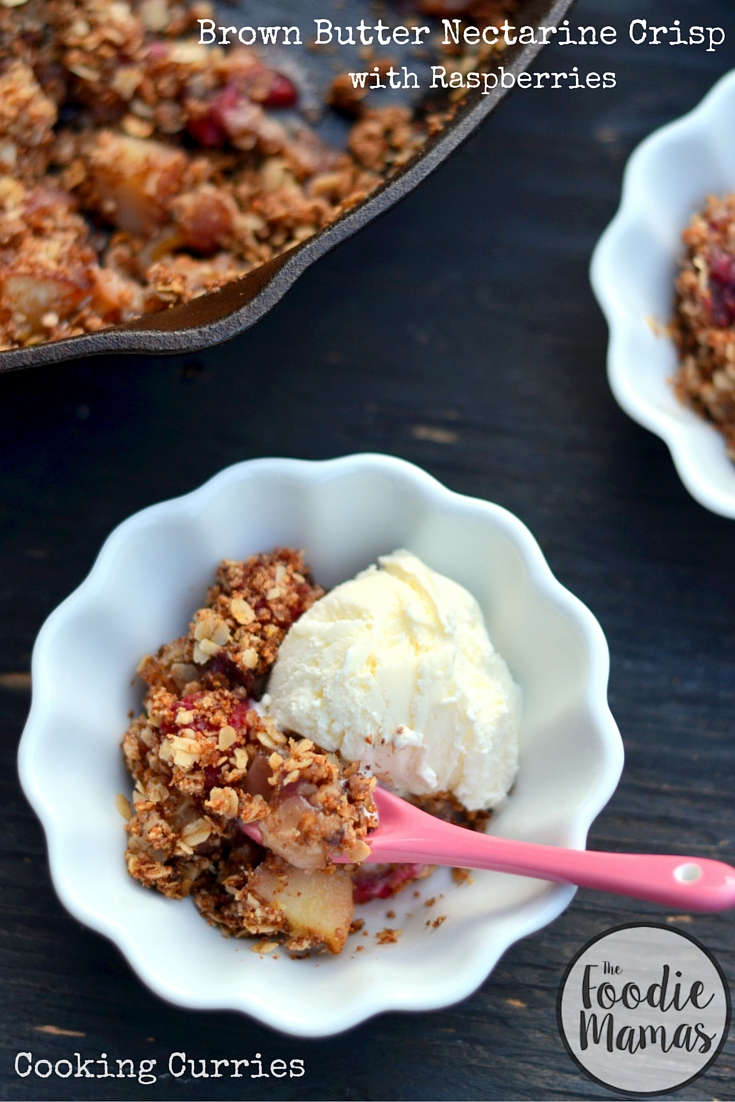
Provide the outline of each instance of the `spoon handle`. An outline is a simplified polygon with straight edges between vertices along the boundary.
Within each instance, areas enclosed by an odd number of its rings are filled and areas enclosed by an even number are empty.
[[[374,835],[366,838],[372,850],[368,862],[421,862],[506,872],[542,879],[563,882],[638,898],[689,911],[716,911],[735,906],[735,868],[715,860],[683,856],[609,853],[565,848],[510,840],[457,827],[432,817],[380,788],[376,792],[381,825]]]
[[[520,842],[489,836],[476,835],[469,843],[430,847],[425,839],[412,847],[405,838],[399,847],[378,844],[372,847],[370,862],[414,861],[514,873],[519,875],[562,882],[642,899],[689,911],[719,911],[735,905],[735,869],[721,862],[707,859],[668,855],[620,854],[585,850],[580,851]]]

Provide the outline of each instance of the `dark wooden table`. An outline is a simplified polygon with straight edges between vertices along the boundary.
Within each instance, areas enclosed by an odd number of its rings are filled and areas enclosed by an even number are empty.
[[[684,492],[663,443],[627,419],[612,400],[605,378],[606,327],[589,289],[587,271],[593,244],[615,210],[625,157],[646,133],[691,108],[735,59],[735,12],[729,0],[582,0],[571,21],[614,23],[622,34],[616,49],[552,49],[541,65],[617,71],[617,88],[606,91],[517,91],[467,147],[400,207],[312,269],[270,316],[239,340],[191,358],[82,361],[1,377],[1,513],[2,829],[0,837],[1,1090],[3,1098],[556,1099],[613,1097],[580,1074],[562,1047],[555,1023],[555,997],[564,966],[587,939],[616,924],[649,915],[676,923],[708,945],[735,982],[734,916],[670,916],[656,907],[584,891],[552,926],[512,947],[479,991],[463,1004],[425,1015],[386,1014],[339,1038],[319,1042],[288,1039],[233,1013],[192,1013],[170,1006],[147,991],[114,947],[76,923],[59,905],[49,880],[44,836],[16,780],[15,752],[29,704],[28,672],[33,639],[45,617],[86,575],[105,536],[119,521],[147,504],[190,490],[226,464],[263,454],[321,458],[359,450],[387,451],[418,463],[455,490],[499,502],[519,515],[537,535],[556,575],[596,613],[608,637],[612,656],[610,700],[625,741],[627,760],[620,788],[591,831],[591,847],[695,852],[735,860],[735,525],[704,510]],[[161,1072],[171,1051],[221,1059],[253,1053],[306,1060],[303,1080],[159,1079],[153,1087],[126,1080],[17,1079],[12,1068],[18,1050],[57,1060],[78,1049],[90,1056],[156,1058]],[[640,15],[659,25],[673,20],[725,26],[729,40],[715,54],[689,48],[635,47],[627,42],[627,23]],[[735,1041],[731,1040],[718,1061],[682,1098],[735,1099]]]

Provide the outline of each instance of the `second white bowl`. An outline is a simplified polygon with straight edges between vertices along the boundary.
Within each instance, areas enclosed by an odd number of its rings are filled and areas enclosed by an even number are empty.
[[[620,208],[597,245],[591,265],[591,283],[609,325],[608,376],[615,399],[632,418],[661,437],[669,447],[679,475],[692,496],[708,509],[727,517],[735,517],[735,465],[727,456],[723,438],[714,427],[677,401],[669,382],[677,367],[677,349],[663,330],[673,316],[678,257],[683,253],[681,235],[695,211],[702,208],[708,194],[722,194],[735,190],[735,71],[722,78],[693,112],[651,134],[633,153],[626,169]]]

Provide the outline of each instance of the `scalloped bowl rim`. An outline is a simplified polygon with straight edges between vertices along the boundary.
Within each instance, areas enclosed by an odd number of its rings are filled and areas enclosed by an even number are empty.
[[[639,270],[638,262],[630,249],[625,256],[627,267],[619,263],[625,236],[643,221],[654,236],[661,236],[660,207],[655,207],[649,184],[662,158],[680,151],[705,135],[711,140],[719,140],[719,134],[713,139],[712,121],[730,105],[730,117],[735,106],[735,69],[724,75],[692,111],[653,132],[634,150],[626,166],[619,210],[598,241],[592,259],[590,273],[592,288],[609,325],[608,378],[615,400],[631,418],[660,437],[667,445],[680,478],[691,495],[706,508],[727,518],[735,518],[735,466],[726,454],[724,441],[714,427],[672,398],[675,408],[667,400],[655,401],[641,384],[641,377],[627,349],[632,345],[638,349],[651,338],[651,319],[642,312],[635,318],[625,308],[621,291],[626,276]],[[688,194],[687,178],[693,179],[692,159],[679,156],[678,165],[683,167],[683,175],[672,172],[667,183],[674,181],[688,197],[689,214],[700,209],[709,190],[720,190],[716,186]],[[680,236],[688,220],[665,229],[675,231],[679,249],[667,251],[667,261],[672,274],[670,316],[654,320],[665,325],[673,312],[673,273],[677,256],[681,253]],[[656,338],[670,346],[656,371],[665,387],[669,387],[662,361],[668,358],[668,370],[672,370],[677,360],[672,340],[660,331]],[[730,190],[735,190],[735,172],[731,172]]]
[[[79,870],[75,873],[63,851],[70,824],[43,783],[43,752],[54,732],[54,686],[49,667],[49,653],[70,619],[101,600],[119,555],[132,537],[178,518],[195,518],[232,487],[249,480],[280,476],[313,488],[343,477],[387,477],[416,493],[432,515],[456,511],[500,528],[519,554],[531,588],[565,617],[579,634],[589,662],[584,704],[589,709],[599,744],[599,775],[568,823],[567,844],[584,849],[588,827],[614,793],[623,765],[622,740],[607,703],[609,656],[605,637],[593,614],[554,577],[534,537],[520,520],[500,506],[452,492],[415,465],[386,455],[362,454],[329,460],[255,459],[229,466],[194,491],[141,510],[116,527],[105,542],[87,578],[46,620],[35,644],[32,664],[33,700],[19,750],[19,769],[22,788],[45,828],[53,884],[63,905],[76,919],[114,941],[140,978],[156,993],[175,1004],[194,1009],[230,1009],[244,1012],[272,1027],[297,1036],[316,1037],[338,1033],[384,1010],[431,1010],[457,1002],[478,988],[510,944],[550,923],[569,905],[576,889],[570,885],[523,881],[537,887],[537,894],[500,922],[500,928],[478,946],[472,960],[418,993],[399,983],[385,982],[347,993],[338,1006],[323,1006],[317,997],[306,1013],[283,1006],[283,999],[245,991],[225,997],[204,985],[193,991],[153,969],[124,919],[111,905],[92,906],[78,896]],[[338,967],[345,954],[326,960],[326,967]],[[197,917],[203,931],[213,932]],[[121,877],[128,879],[121,860]],[[183,906],[166,900],[166,906]]]

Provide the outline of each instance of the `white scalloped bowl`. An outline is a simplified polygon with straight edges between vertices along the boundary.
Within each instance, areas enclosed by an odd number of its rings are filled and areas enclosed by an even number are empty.
[[[429,913],[408,891],[390,902],[403,933],[395,944],[379,946],[373,936],[386,924],[384,900],[360,908],[371,936],[352,938],[343,954],[292,961],[286,953],[263,958],[250,950],[248,941],[224,938],[201,919],[190,900],[175,902],[142,888],[128,876],[123,861],[124,833],[114,796],[131,788],[118,750],[129,709],[139,709],[142,694],[133,677],[140,656],[183,632],[222,557],[243,557],[282,544],[305,548],[316,579],[329,588],[385,553],[404,546],[472,591],[484,609],[492,638],[522,687],[524,700],[520,773],[513,792],[491,822],[492,831],[509,837],[583,848],[589,825],[614,792],[623,763],[622,740],[607,705],[608,648],[593,614],[554,579],[535,540],[520,521],[498,506],[452,493],[415,466],[383,455],[360,455],[322,462],[270,459],[249,461],[226,469],[192,494],[145,509],[119,526],[107,540],[87,580],[46,620],[33,654],[33,702],[19,754],[22,787],[45,827],[53,882],[64,905],[80,921],[109,937],[155,993],[189,1008],[239,1010],[291,1034],[320,1037],[341,1031],[385,1009],[435,1009],[467,996],[483,981],[507,946],[556,918],[575,894],[572,886],[481,872],[470,885],[457,886],[443,869],[422,885],[423,895],[444,895],[436,912],[448,917],[437,930],[425,924]]]
[[[735,517],[735,466],[726,454],[723,438],[712,425],[678,402],[669,383],[678,363],[674,342],[662,331],[673,315],[677,259],[682,254],[681,234],[695,211],[701,209],[708,194],[735,191],[735,71],[722,78],[692,113],[654,132],[634,151],[625,170],[621,206],[597,245],[591,264],[591,284],[609,325],[608,376],[615,399],[632,418],[661,437],[668,446],[682,482],[695,499],[710,510],[727,517]]]

